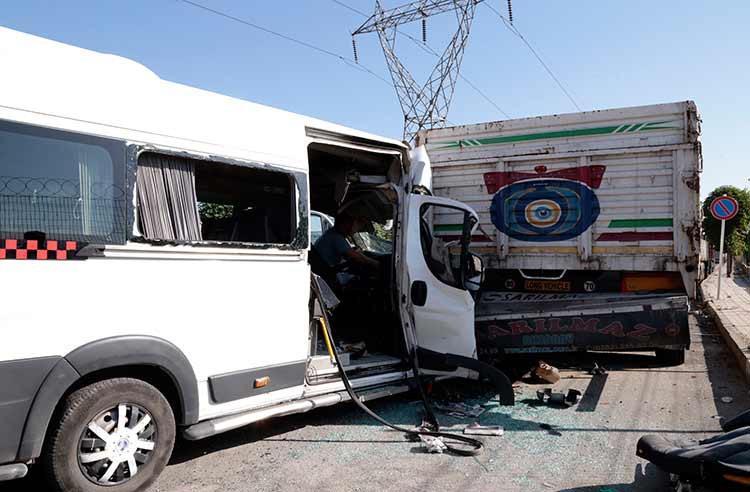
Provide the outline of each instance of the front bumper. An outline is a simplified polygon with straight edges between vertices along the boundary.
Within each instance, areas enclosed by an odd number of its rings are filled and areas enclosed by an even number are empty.
[[[0,362],[0,464],[12,463],[17,460],[18,451],[24,428],[30,409],[40,387],[47,376],[61,357],[56,356],[8,361]],[[0,479],[18,478],[17,474],[22,472],[21,467],[14,465],[0,467]],[[3,478],[6,474],[9,478]]]

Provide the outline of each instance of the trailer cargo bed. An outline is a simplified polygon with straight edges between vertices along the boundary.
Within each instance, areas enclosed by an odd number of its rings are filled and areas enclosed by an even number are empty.
[[[432,164],[434,193],[472,205],[480,214],[482,227],[487,235],[473,237],[473,249],[483,257],[487,269],[521,269],[653,272],[669,271],[681,273],[687,294],[693,299],[700,274],[700,233],[699,174],[701,170],[700,121],[695,104],[687,102],[520,119],[428,130],[419,135],[420,143],[426,143]],[[445,235],[455,234],[456,219],[446,214],[440,224]]]
[[[683,102],[493,122],[428,130],[418,134],[418,143],[425,144],[430,157],[434,193],[470,204],[479,213],[482,233],[472,237],[472,251],[482,258],[485,268],[476,324],[478,350],[485,356],[512,353],[598,349],[666,349],[681,353],[688,344],[687,301],[694,299],[702,276],[699,180],[701,170],[700,119],[694,102]],[[436,227],[449,240],[460,232],[460,217],[447,213],[437,217]]]

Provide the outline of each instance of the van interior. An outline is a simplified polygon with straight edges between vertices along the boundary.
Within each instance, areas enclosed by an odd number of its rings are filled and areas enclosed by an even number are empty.
[[[352,226],[345,235],[347,242],[367,259],[365,264],[349,261],[326,262],[314,243],[308,257],[312,271],[323,279],[340,301],[331,318],[331,329],[347,372],[353,377],[393,371],[405,364],[405,349],[395,289],[394,240],[399,234],[395,227],[399,203],[398,185],[402,175],[401,151],[397,149],[377,151],[355,146],[313,143],[308,148],[311,209],[334,218],[346,216]],[[176,243],[231,244],[253,243],[275,245],[292,243],[297,219],[294,198],[294,184],[289,174],[276,170],[224,162],[208,161],[148,151],[139,156],[137,173],[138,229],[141,235],[136,240]],[[338,374],[311,303],[309,384],[321,383],[337,378]]]
[[[399,233],[395,228],[399,196],[395,185],[401,180],[402,166],[400,154],[396,151],[384,153],[335,145],[315,143],[308,147],[310,178],[310,200],[312,210],[340,219],[355,224],[350,227],[333,227],[312,245],[308,258],[313,272],[321,277],[341,301],[330,318],[332,332],[345,369],[351,378],[391,371],[405,367],[405,348],[395,289],[394,242]],[[313,384],[327,382],[339,376],[320,325],[311,305],[310,343],[312,360],[308,370],[308,383]],[[344,257],[334,265],[325,261],[325,238],[326,234],[338,234],[345,237],[350,246],[377,263],[365,265]]]

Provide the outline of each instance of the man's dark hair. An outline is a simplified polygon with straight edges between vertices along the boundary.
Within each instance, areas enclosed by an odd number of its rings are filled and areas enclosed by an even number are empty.
[[[347,231],[351,228],[353,224],[355,219],[352,215],[347,212],[343,211],[338,214],[335,219],[335,226],[338,230],[343,231]]]

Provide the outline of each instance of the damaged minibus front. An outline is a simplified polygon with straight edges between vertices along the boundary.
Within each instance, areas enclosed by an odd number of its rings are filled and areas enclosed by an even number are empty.
[[[40,466],[58,490],[129,492],[148,489],[168,462],[178,433],[198,440],[271,417],[303,412],[349,399],[339,368],[362,401],[408,390],[415,366],[434,376],[488,376],[498,384],[502,403],[512,402],[513,394],[507,378],[476,361],[472,283],[481,273],[481,263],[468,250],[478,217],[466,204],[431,196],[429,160],[422,148],[412,151],[401,142],[300,115],[165,81],[138,63],[0,28],[0,63],[9,70],[0,81],[0,269],[2,273],[0,325],[11,334],[0,347],[0,481],[23,477],[31,465]],[[311,290],[311,271],[324,279],[341,302],[332,314],[329,338],[321,335]],[[316,246],[331,231],[342,234],[339,253],[359,247],[360,264],[326,260]],[[340,365],[332,363],[331,349],[348,347]],[[315,216],[321,221],[316,243],[310,244]],[[321,214],[337,218],[336,226],[323,228]],[[63,79],[49,78],[50,66],[69,74]]]
[[[423,147],[411,150],[403,144],[399,148],[387,147],[381,142],[371,142],[309,128],[310,198],[312,214],[321,225],[312,231],[318,240],[310,246],[311,269],[329,284],[342,301],[333,319],[332,331],[350,345],[362,337],[375,365],[374,355],[385,356],[378,359],[383,367],[389,362],[417,355],[421,367],[431,374],[476,377],[476,344],[474,330],[474,301],[472,290],[481,274],[481,263],[468,249],[479,219],[475,211],[461,202],[431,195],[431,173],[429,159]],[[330,217],[338,215],[352,216],[383,232],[382,237],[362,232],[351,234],[350,242],[359,245],[380,242],[379,248],[359,248],[382,266],[376,275],[343,262],[338,265],[325,265],[319,256],[320,235],[336,233]],[[330,351],[322,341],[323,333],[318,329],[311,337],[320,343],[320,349],[311,354],[315,380],[335,372]],[[369,329],[386,338],[385,331],[399,325],[400,337],[399,348],[391,346],[372,351],[380,343],[366,332],[374,318],[378,322]],[[357,357],[361,362],[346,368],[354,373],[366,363],[370,374],[373,368],[365,358]],[[449,235],[444,234],[446,224],[462,224]],[[373,307],[381,304],[388,306],[383,309]],[[364,233],[367,241],[359,240]]]

